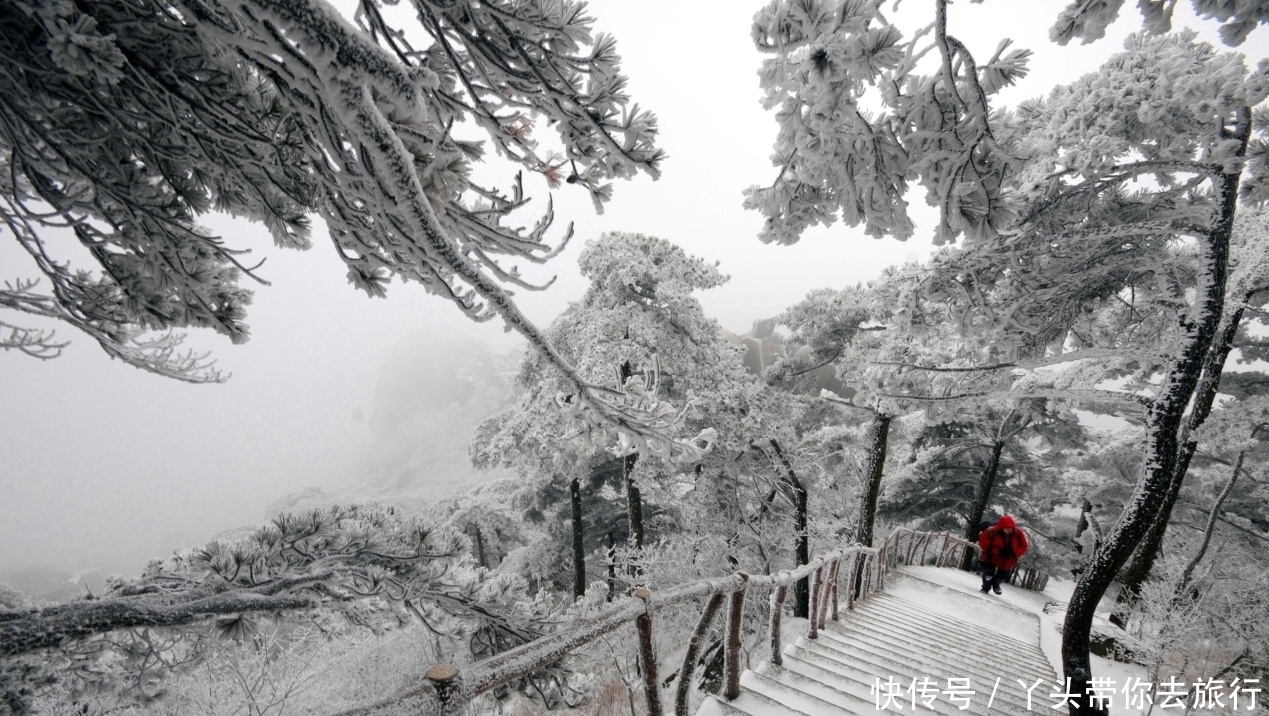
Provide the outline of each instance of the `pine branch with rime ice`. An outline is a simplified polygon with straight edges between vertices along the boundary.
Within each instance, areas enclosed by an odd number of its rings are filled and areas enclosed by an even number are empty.
[[[325,609],[358,623],[370,611],[385,609],[364,601],[373,596],[404,607],[440,636],[448,638],[470,633],[473,653],[482,658],[538,637],[553,625],[558,610],[539,599],[535,601],[522,581],[471,567],[467,543],[454,533],[400,517],[390,507],[354,506],[279,515],[272,523],[238,539],[214,541],[201,548],[151,563],[139,578],[110,581],[110,591],[102,597],[41,608],[0,611],[0,656],[12,656],[71,644],[128,628],[197,625],[212,617],[265,612]]]
[[[880,1],[854,2],[821,0],[810,3],[775,0],[755,16],[753,35],[759,51],[772,54],[759,73],[767,107],[781,107],[776,117],[780,127],[773,160],[780,171],[773,185],[747,189],[745,207],[761,211],[766,218],[761,237],[764,241],[795,243],[806,228],[816,224],[832,225],[839,217],[848,225],[863,225],[868,236],[906,238],[914,231],[905,199],[909,181],[923,184],[929,201],[941,210],[935,243],[950,243],[962,234],[975,239],[992,238],[1011,223],[1013,214],[1000,193],[1019,166],[1019,158],[994,134],[986,97],[1025,75],[1029,50],[1016,50],[1003,55],[1009,44],[1003,42],[987,65],[979,67],[964,45],[946,31],[946,0],[935,0],[936,19],[932,25],[906,40],[895,26],[880,20]],[[860,109],[868,85],[876,86],[883,112],[871,116]],[[916,74],[919,62],[933,48],[939,53],[938,71],[928,76]]]
[[[1124,0],[1073,0],[1060,14],[1050,31],[1050,40],[1064,45],[1077,38],[1085,45],[1104,38],[1106,28],[1117,19]],[[1224,43],[1234,47],[1241,45],[1257,26],[1269,23],[1269,10],[1261,0],[1191,0],[1197,17],[1216,20],[1220,23],[1219,32]],[[1139,0],[1138,5],[1147,33],[1162,34],[1171,31],[1173,14],[1177,0]]]
[[[418,27],[431,43],[418,48],[370,2],[360,3],[355,26],[317,0],[190,0],[167,9],[91,2],[73,10],[17,4],[6,27],[51,36],[48,57],[23,44],[20,55],[30,68],[63,67],[71,72],[29,72],[35,80],[5,94],[28,102],[0,118],[0,129],[12,150],[0,179],[9,202],[5,218],[54,288],[54,299],[79,311],[97,305],[95,321],[160,329],[207,324],[237,340],[246,340],[243,309],[250,295],[234,285],[238,278],[255,274],[219,241],[192,223],[210,207],[265,222],[281,246],[308,246],[306,212],[316,210],[326,221],[353,285],[373,296],[383,295],[391,276],[419,282],[478,321],[500,316],[545,351],[543,336],[521,315],[504,287],[541,289],[504,260],[543,263],[557,254],[571,235],[571,227],[557,245],[546,243],[553,207],[529,230],[509,228],[502,222],[529,203],[518,174],[508,194],[471,182],[469,165],[482,157],[481,144],[453,136],[451,129],[468,117],[485,130],[497,152],[523,169],[585,188],[599,206],[612,192],[607,180],[660,171],[655,117],[630,103],[612,38],[593,35],[580,3],[480,1],[458,5],[417,0]],[[99,281],[71,272],[45,253],[40,232],[57,222],[74,230],[103,266]],[[100,169],[102,146],[85,139],[107,137],[110,148],[138,158],[128,170],[142,178],[118,178],[119,169]],[[87,52],[65,54],[59,28],[64,21],[81,21]],[[564,153],[539,153],[534,123],[556,126]],[[118,104],[136,115],[139,132],[108,125],[108,112]],[[114,355],[151,370],[167,355],[118,349]],[[61,105],[58,122],[46,125],[24,109]],[[148,235],[123,221],[123,208],[140,214]],[[198,262],[163,251],[185,251],[198,247]],[[83,100],[90,85],[103,98],[95,104]],[[110,297],[114,305],[93,304],[97,295]],[[134,189],[149,184],[151,196]]]
[[[591,450],[598,447],[617,457],[635,454],[657,458],[679,465],[698,463],[711,451],[717,438],[717,431],[709,427],[690,439],[674,438],[672,434],[682,427],[695,402],[690,400],[680,409],[658,398],[660,386],[660,366],[654,354],[651,366],[643,370],[642,376],[632,376],[624,381],[619,390],[611,391],[613,398],[606,401],[607,414],[598,414],[586,404],[576,401],[574,396],[556,395],[556,404],[579,426],[573,432],[560,437],[558,441]],[[614,423],[611,415],[621,415],[624,419]]]

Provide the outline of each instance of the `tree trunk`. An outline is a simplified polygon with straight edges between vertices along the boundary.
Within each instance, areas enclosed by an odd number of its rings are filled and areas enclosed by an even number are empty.
[[[630,546],[635,550],[641,550],[645,540],[641,498],[641,493],[633,478],[633,474],[638,458],[638,454],[630,454],[623,459],[623,474],[626,490],[630,536]]]
[[[607,603],[613,601],[616,587],[616,540],[613,532],[609,531],[607,534],[607,579],[608,592],[606,598]]]
[[[1117,597],[1117,604],[1126,604],[1136,597],[1148,577],[1161,550],[1174,505],[1179,496],[1192,457],[1198,445],[1192,437],[1211,412],[1223,372],[1224,365],[1232,349],[1245,308],[1240,307],[1231,314],[1230,318],[1222,327],[1208,350],[1195,402],[1185,426],[1182,452],[1170,477],[1167,497],[1149,532],[1137,549],[1132,560],[1119,576],[1122,587]],[[1123,627],[1126,623],[1125,616],[1118,609],[1111,617],[1111,621]],[[1238,297],[1244,302],[1251,299],[1251,295]]]
[[[888,447],[888,434],[893,416],[878,412],[874,419],[869,451],[869,456],[865,474],[865,483],[861,492],[861,499],[855,539],[857,543],[869,547],[873,546],[875,518]],[[856,600],[862,596],[863,584],[863,570],[857,573],[853,587]]]
[[[581,496],[579,478],[575,477],[570,484],[570,492],[572,531],[573,590],[574,598],[579,599],[585,594],[586,586],[585,559],[583,533]]]
[[[893,416],[878,412],[874,420],[870,443],[869,455],[865,477],[866,482],[862,491],[856,538],[856,543],[869,547],[873,545],[875,519],[888,444],[888,434]]]
[[[978,534],[978,526],[981,522],[988,506],[997,476],[1004,445],[1003,440],[993,443],[988,462],[980,479],[976,499],[969,515],[965,534],[967,540],[973,542],[977,540]],[[973,559],[973,551],[967,550],[962,560],[961,569],[970,569]]]
[[[1188,337],[1167,374],[1158,395],[1147,412],[1145,456],[1139,480],[1125,508],[1077,582],[1069,603],[1063,629],[1062,660],[1072,693],[1079,695],[1069,706],[1070,716],[1104,716],[1107,711],[1094,701],[1089,691],[1092,675],[1089,649],[1095,606],[1163,508],[1181,451],[1181,431],[1186,408],[1195,395],[1209,350],[1218,331],[1224,304],[1230,245],[1238,193],[1239,174],[1223,174],[1215,181],[1218,203],[1210,232],[1201,241],[1203,252],[1200,280],[1193,309],[1182,321]],[[1237,137],[1241,142],[1237,157],[1245,157],[1251,124],[1250,109],[1239,110]]]
[[[484,547],[483,536],[481,531],[478,525],[473,523],[472,526],[474,533],[474,539],[477,555],[478,564],[484,568],[489,568]]]
[[[623,475],[626,491],[630,539],[629,544],[636,553],[644,546],[644,529],[641,498],[641,494],[633,479],[633,474],[638,458],[637,452],[623,457]],[[634,375],[634,370],[629,361],[624,361],[620,367],[620,378],[623,383]],[[641,572],[637,563],[632,563],[630,573],[636,575]]]
[[[810,562],[810,552],[808,528],[808,494],[793,468],[775,439],[771,439],[772,448],[785,469],[787,483],[792,491],[795,510],[795,560],[798,567]],[[809,577],[799,580],[795,585],[794,617],[810,618],[810,588]]]
[[[1082,501],[1080,519],[1076,526],[1074,550],[1078,553],[1083,553],[1083,547],[1078,541],[1085,531],[1092,530],[1094,539],[1093,552],[1097,551],[1100,547],[1103,536],[1101,528],[1093,512],[1094,508],[1089,500],[1085,497]]]
[[[1183,477],[1179,479],[1174,477],[1169,479],[1168,495],[1157,517],[1151,524],[1149,530],[1133,554],[1132,558],[1119,575],[1121,588],[1116,600],[1117,605],[1127,605],[1140,593],[1140,589],[1148,577],[1156,560],[1161,553],[1167,527],[1187,469],[1189,460],[1193,453],[1193,448],[1187,444],[1174,470]],[[1126,625],[1126,617],[1117,606],[1115,612],[1110,616],[1110,620],[1121,627]]]

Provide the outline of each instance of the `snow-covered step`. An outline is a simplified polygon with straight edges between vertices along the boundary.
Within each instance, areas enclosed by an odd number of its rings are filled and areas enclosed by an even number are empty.
[[[1033,612],[1021,610],[1013,605],[1001,602],[998,596],[949,588],[916,580],[904,580],[895,586],[895,594],[880,593],[869,598],[865,612],[901,613],[905,616],[904,623],[909,625],[936,624],[950,632],[976,638],[987,632],[1000,635],[1012,641],[1037,645],[1039,620]],[[1013,632],[1025,632],[1027,636],[1025,640],[1009,634]],[[914,591],[925,599],[918,600]]]
[[[878,595],[868,600],[872,602],[839,623],[855,623],[875,621],[889,624],[897,635],[904,635],[923,639],[931,635],[938,635],[949,641],[960,643],[976,643],[989,639],[1011,652],[1036,649],[1036,642],[1026,642],[977,625],[970,625],[946,615],[918,608],[903,600]],[[1038,621],[1032,620],[1034,628],[1038,630]]]
[[[878,598],[877,603],[840,622],[844,624],[880,624],[892,631],[896,638],[924,641],[931,637],[938,637],[938,643],[975,644],[994,643],[1001,653],[1020,654],[1034,661],[1039,666],[1046,666],[1047,662],[1039,650],[1038,641],[1023,641],[991,628],[956,620],[930,612],[918,611],[900,601],[891,601]],[[1034,619],[1028,627],[1038,634],[1039,622]]]
[[[866,689],[861,693],[849,680],[838,678],[830,673],[801,667],[795,660],[786,659],[784,664],[779,666],[768,663],[762,664],[757,671],[763,675],[828,703],[848,714],[853,714],[872,707],[872,700]]]
[[[794,709],[761,693],[744,690],[736,699],[729,701],[714,695],[707,696],[697,711],[697,716],[814,716]]]
[[[967,611],[981,615],[988,614],[998,620],[1003,613],[1012,621],[1026,623],[1028,628],[1038,626],[1038,620],[1033,613],[1021,610],[1011,604],[1003,603],[999,596],[986,594],[976,591],[973,594],[931,583],[927,590],[938,598],[936,603],[924,604],[914,603],[913,599],[881,592],[869,598],[861,611],[899,611],[914,617],[913,624],[936,622],[954,632],[974,636],[981,632],[982,625],[965,620]],[[915,580],[905,580],[905,584],[912,585]]]
[[[873,608],[853,615],[842,622],[825,624],[830,637],[839,635],[845,637],[852,633],[852,628],[876,635],[889,635],[894,642],[916,642],[922,644],[924,649],[953,657],[974,658],[981,656],[993,666],[1019,666],[1047,675],[1053,670],[1037,646],[1020,641],[982,629],[970,632],[962,632],[949,626],[945,620],[933,620],[902,611]]]
[[[906,690],[915,682],[936,685],[940,693],[952,686],[948,679],[969,679],[968,688],[985,696],[994,693],[993,702],[998,709],[1014,710],[1019,713],[1027,711],[1025,693],[1012,678],[979,676],[960,667],[937,662],[934,666],[921,666],[916,661],[906,662],[892,658],[882,658],[866,651],[846,652],[836,650],[808,640],[799,640],[796,652],[785,654],[786,660],[797,659],[813,663],[822,668],[840,673],[844,679],[855,681],[862,688],[860,692],[875,700],[879,697],[873,690],[879,684],[888,684],[892,679]]]
[[[800,654],[795,652],[785,656],[783,668],[790,672],[794,672],[819,684],[821,689],[830,689],[836,695],[832,697],[855,713],[870,713],[876,711],[877,702],[876,683],[872,675],[860,674],[848,676],[834,669],[802,659]],[[935,701],[931,712],[950,716],[959,713],[953,704]]]
[[[1052,670],[1045,665],[1025,664],[984,655],[981,651],[991,646],[982,643],[941,645],[935,646],[913,642],[898,642],[884,643],[880,634],[854,630],[857,624],[846,627],[846,633],[839,633],[837,629],[827,630],[818,641],[840,652],[845,660],[866,661],[885,671],[880,676],[891,674],[909,679],[926,676],[943,681],[950,678],[969,678],[973,684],[997,684],[1007,692],[1021,695],[1023,690],[1016,680],[1021,679],[1031,686],[1037,679],[1053,682]]]
[[[944,672],[949,670],[947,657],[921,649],[916,645],[886,640],[882,634],[867,632],[844,635],[826,631],[815,641],[799,640],[800,646],[849,663],[865,663],[871,665],[876,673],[900,675],[911,677],[927,676],[944,678]],[[968,677],[980,681],[990,675],[977,664],[957,664],[955,677]]]
[[[746,671],[741,678],[742,689],[764,696],[810,716],[854,716],[851,712],[827,699],[804,690],[798,679],[790,677],[783,680],[757,671]]]
[[[929,676],[969,677],[975,680],[992,679],[1017,672],[1020,677],[1031,674],[1046,675],[1048,671],[1034,664],[1013,663],[981,653],[992,645],[980,641],[973,643],[965,642],[943,643],[938,633],[932,632],[928,641],[898,638],[880,625],[846,623],[825,628],[817,642],[839,651],[850,659],[854,653],[867,654],[874,661],[889,663],[894,667],[922,667]]]
[[[909,576],[949,588],[977,595],[981,594],[981,577],[976,573],[961,570],[928,566],[899,566],[892,571],[892,575]],[[1031,612],[1042,610],[1047,602],[1043,594],[1023,589],[1006,583],[1002,588],[1003,594],[984,596],[1009,606]]]

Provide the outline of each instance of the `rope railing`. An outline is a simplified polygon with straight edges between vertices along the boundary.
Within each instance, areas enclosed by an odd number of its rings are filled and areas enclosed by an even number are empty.
[[[892,530],[883,547],[893,556],[889,564],[928,565],[939,567],[948,567],[962,562],[968,554],[973,554],[979,551],[978,545],[948,532],[924,532],[903,528]],[[903,561],[898,561],[899,549],[902,549]],[[931,555],[931,549],[936,540],[938,544]],[[906,541],[906,547],[900,547]]]
[[[879,548],[852,546],[825,553],[798,567],[769,575],[750,575],[745,572],[678,585],[655,593],[641,587],[596,616],[573,622],[557,632],[463,668],[438,663],[427,670],[424,682],[371,705],[342,712],[339,716],[458,715],[478,696],[546,667],[573,652],[629,624],[636,628],[648,716],[664,716],[653,636],[655,616],[668,608],[704,598],[705,606],[691,634],[678,674],[673,706],[674,716],[687,716],[692,678],[702,642],[719,611],[725,611],[723,697],[729,701],[739,696],[744,605],[751,593],[770,591],[767,627],[771,662],[782,662],[781,617],[789,588],[805,577],[810,579],[810,610],[806,638],[816,639],[828,620],[839,620],[839,584],[845,581],[848,611],[860,599],[883,588],[889,568],[897,564],[925,564],[933,547],[936,566],[947,566],[953,557],[977,546],[947,532],[927,533],[904,529],[894,531]],[[906,549],[900,546],[906,536]]]

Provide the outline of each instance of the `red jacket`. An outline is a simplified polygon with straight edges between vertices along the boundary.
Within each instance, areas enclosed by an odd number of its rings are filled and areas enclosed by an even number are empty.
[[[1014,525],[1012,535],[1006,535],[999,522],[997,524],[982,531],[979,537],[979,545],[981,549],[981,559],[989,565],[1002,570],[1011,570],[1029,548],[1029,542],[1024,532]]]

